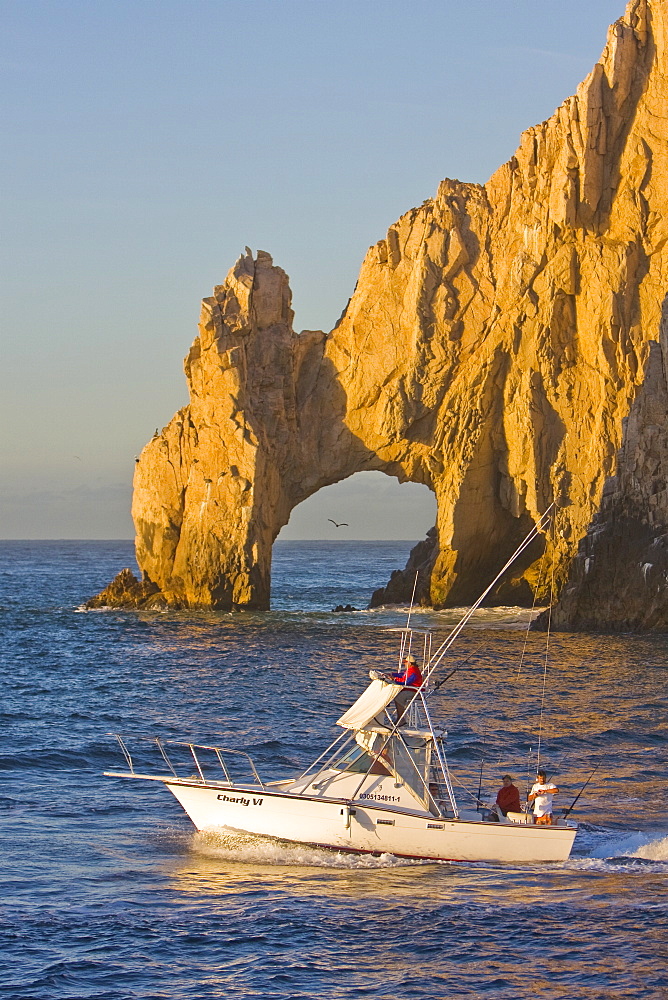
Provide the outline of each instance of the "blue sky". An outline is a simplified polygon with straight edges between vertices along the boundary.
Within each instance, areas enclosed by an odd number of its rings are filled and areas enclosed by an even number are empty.
[[[457,3],[443,0],[94,0],[0,1],[0,116],[5,140],[0,160],[2,393],[0,453],[0,538],[132,537],[128,503],[135,454],[188,398],[181,363],[195,334],[200,301],[226,273],[245,245],[269,251],[290,276],[297,327],[331,329],[351,294],[364,253],[402,213],[431,196],[444,176],[482,182],[515,151],[522,130],[549,116],[585,76],[603,48],[608,24],[623,13],[623,3],[604,0],[553,4],[522,0]],[[329,506],[357,519],[359,537],[406,537],[406,510],[414,511],[414,538],[420,537],[434,518],[429,492],[372,475],[324,491],[296,510],[284,537],[328,537]]]

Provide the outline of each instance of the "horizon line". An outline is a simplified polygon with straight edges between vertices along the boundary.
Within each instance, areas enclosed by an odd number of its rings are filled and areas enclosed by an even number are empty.
[[[306,541],[343,543],[348,542],[416,542],[424,539],[388,538],[313,538],[283,539],[277,538],[273,544],[279,542],[286,543]],[[59,538],[0,538],[0,542],[63,542],[67,541],[96,542],[126,542],[133,543],[135,539],[129,538],[75,538],[61,537]]]

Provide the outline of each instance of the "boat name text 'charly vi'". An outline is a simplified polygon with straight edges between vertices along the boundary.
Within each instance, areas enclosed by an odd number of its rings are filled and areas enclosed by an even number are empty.
[[[222,794],[218,794],[216,798],[220,801],[236,804],[240,804],[247,807],[252,804],[254,806],[261,806],[263,802],[263,798],[253,798],[251,803],[251,799],[242,797],[232,797]]]

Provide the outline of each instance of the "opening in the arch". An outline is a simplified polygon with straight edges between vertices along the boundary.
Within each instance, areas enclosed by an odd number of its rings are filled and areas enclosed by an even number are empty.
[[[436,499],[428,487],[413,483],[402,483],[380,472],[360,472],[338,483],[322,489],[294,509],[289,522],[282,530],[273,547],[271,605],[273,610],[331,611],[340,607],[361,610],[366,609],[375,590],[386,585],[393,571],[405,565],[411,549],[436,522]]]

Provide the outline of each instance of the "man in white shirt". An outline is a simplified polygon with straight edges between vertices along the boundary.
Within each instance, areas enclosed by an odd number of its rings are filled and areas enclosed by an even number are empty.
[[[553,796],[559,792],[558,788],[552,781],[548,782],[546,772],[540,769],[537,773],[537,780],[532,787],[528,797],[529,802],[533,802],[534,822],[539,825],[549,825],[553,824],[552,807]]]

